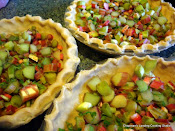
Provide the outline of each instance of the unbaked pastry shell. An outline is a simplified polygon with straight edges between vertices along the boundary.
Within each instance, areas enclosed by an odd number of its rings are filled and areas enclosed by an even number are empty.
[[[83,94],[88,91],[87,87],[87,83],[91,78],[95,76],[99,76],[101,79],[107,81],[110,85],[110,80],[113,75],[117,72],[128,72],[131,77],[134,73],[134,68],[139,64],[145,65],[144,64],[147,60],[151,60],[154,59],[148,56],[144,57],[139,57],[135,56],[133,57],[123,56],[119,58],[111,58],[107,60],[104,64],[101,64],[97,65],[90,70],[81,71],[77,76],[75,80],[71,83],[65,84],[62,89],[61,92],[60,96],[54,100],[54,104],[51,113],[45,116],[45,122],[43,125],[43,130],[48,131],[57,131],[59,127],[60,128],[64,128],[65,122],[67,119],[70,123],[71,122],[75,123],[74,117],[79,114],[75,112],[75,107],[83,101]],[[164,61],[164,59],[160,58],[156,60],[158,61],[158,63],[154,71],[154,74],[159,77],[160,77],[160,79],[166,83],[170,80],[175,80],[175,61]],[[175,126],[175,122],[171,125]],[[175,130],[175,127],[172,128]]]
[[[175,8],[172,7],[171,3],[165,2],[163,1],[165,0],[148,0],[148,1],[153,8],[160,5],[162,6],[162,10],[161,13],[167,18],[169,23],[172,23],[173,34],[169,36],[168,36],[163,40],[158,43],[154,44],[155,45],[149,44],[145,44],[140,47],[136,47],[135,45],[129,45],[123,46],[121,47],[116,44],[109,43],[103,44],[103,42],[101,39],[97,38],[89,38],[89,35],[85,32],[79,31],[74,21],[75,21],[76,17],[75,18],[77,11],[76,13],[77,2],[80,0],[74,0],[68,8],[65,14],[65,23],[66,27],[70,30],[74,37],[84,44],[101,52],[108,54],[117,55],[121,54],[132,55],[136,54],[137,55],[142,55],[154,53],[159,52],[168,48],[174,45],[175,43]],[[83,0],[87,3],[91,1],[92,0]]]
[[[37,30],[41,33],[45,33],[52,34],[57,41],[63,46],[64,61],[62,62],[64,63],[63,70],[58,73],[57,77],[56,82],[49,86],[45,93],[39,96],[31,106],[32,107],[26,107],[21,109],[12,115],[8,115],[2,116],[0,118],[0,128],[15,128],[22,125],[29,123],[31,120],[39,115],[49,108],[52,102],[61,89],[62,85],[66,83],[73,78],[77,67],[80,61],[78,57],[78,52],[76,42],[69,31],[67,29],[63,28],[61,24],[60,23],[56,23],[51,19],[44,20],[39,16],[35,16],[27,15],[23,17],[17,17],[17,16],[11,19],[4,19],[0,20],[0,33],[12,34],[15,32],[23,32],[27,30],[33,26],[35,26]]]

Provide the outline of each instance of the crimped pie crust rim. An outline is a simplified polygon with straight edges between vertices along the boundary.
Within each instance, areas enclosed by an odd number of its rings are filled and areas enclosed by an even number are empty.
[[[164,39],[153,45],[151,44],[147,44],[140,46],[142,47],[137,47],[134,45],[128,45],[121,47],[115,44],[109,43],[103,44],[103,42],[101,39],[97,38],[89,38],[89,37],[88,33],[80,31],[79,30],[76,25],[74,21],[74,20],[76,13],[76,5],[79,0],[74,0],[68,8],[67,6],[67,10],[65,14],[65,19],[64,19],[66,27],[72,32],[73,36],[81,42],[90,47],[104,53],[115,55],[124,54],[128,55],[132,55],[136,54],[139,55],[143,55],[147,54],[156,53],[166,49],[174,45],[175,43],[175,28],[173,25],[173,34],[169,36],[168,36]],[[169,11],[173,12],[170,17],[171,19],[171,23],[175,23],[175,9],[172,5],[172,4],[168,2],[164,2],[164,0],[147,0],[150,2],[155,2],[155,4],[160,3],[160,5],[165,6]],[[169,13],[164,13],[167,15],[169,15]],[[84,0],[87,1],[87,2],[92,0]]]
[[[65,41],[68,47],[66,50],[67,50],[67,59],[64,64],[63,70],[62,71],[58,73],[56,82],[49,86],[45,93],[44,93],[38,97],[32,105],[31,107],[26,107],[22,109],[21,109],[12,115],[8,115],[2,116],[0,118],[0,128],[15,128],[21,125],[27,124],[29,122],[34,118],[45,111],[51,104],[57,94],[60,90],[61,86],[73,78],[77,67],[80,61],[78,57],[78,52],[76,42],[74,38],[72,36],[70,32],[59,23],[55,23],[52,19],[43,20],[40,16],[35,16],[27,15],[23,17],[20,17],[16,16],[11,19],[3,19],[0,21],[11,23],[15,25],[16,22],[20,21],[25,22],[25,21],[32,22],[36,22],[41,25],[45,25],[53,28],[58,32],[60,33],[62,38],[66,40]],[[47,100],[46,102],[42,100]]]
[[[64,112],[66,111],[62,109],[68,108],[66,107],[61,107],[61,105],[63,105],[67,102],[66,100],[72,97],[73,92],[72,94],[74,88],[79,88],[77,89],[79,90],[74,89],[77,91],[75,92],[80,91],[81,87],[80,86],[82,82],[83,84],[83,78],[90,77],[90,78],[96,75],[95,73],[97,73],[104,70],[101,70],[106,67],[110,64],[114,64],[116,66],[120,66],[118,62],[125,60],[126,61],[132,60],[143,61],[147,59],[149,60],[153,60],[155,58],[152,58],[149,56],[148,55],[144,57],[132,56],[128,56],[124,55],[124,56],[117,58],[110,58],[105,62],[102,64],[97,64],[90,70],[86,70],[79,72],[74,80],[70,83],[64,84],[61,90],[61,94],[54,100],[53,105],[51,112],[49,112],[49,114],[45,116],[44,122],[42,126],[42,129],[46,131],[48,130],[51,131],[55,131],[59,129],[55,129],[54,122],[59,123],[59,121],[56,121],[57,119],[56,117],[58,116],[58,120],[59,118],[61,120],[63,119],[61,115],[63,111]],[[175,68],[175,61],[166,61],[162,58],[156,58],[158,62],[159,63],[167,67],[173,65]],[[173,129],[175,129],[175,123],[173,123]],[[73,109],[69,107],[71,111]],[[87,82],[86,80],[84,83]],[[65,95],[66,94],[68,95]]]

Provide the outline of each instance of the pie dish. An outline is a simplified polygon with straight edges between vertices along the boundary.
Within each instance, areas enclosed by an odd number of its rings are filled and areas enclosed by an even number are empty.
[[[11,128],[15,128],[28,123],[34,118],[44,112],[51,104],[55,97],[61,89],[62,85],[70,81],[74,76],[77,67],[80,61],[78,57],[78,52],[76,42],[69,31],[62,27],[61,23],[55,23],[52,19],[44,20],[39,16],[35,16],[27,15],[23,17],[15,17],[11,19],[2,19],[0,22],[1,46],[1,67],[6,69],[6,65],[9,79],[11,80],[15,78],[20,84],[21,88],[17,94],[18,98],[13,98],[17,102],[12,102],[14,91],[12,85],[9,89],[8,86],[5,90],[1,89],[1,102],[5,103],[9,101],[11,105],[9,109],[13,111],[11,107],[13,107],[14,103],[19,104],[18,100],[22,98],[22,107],[19,106],[18,110],[13,113],[2,115],[3,110],[1,110],[0,123],[0,128],[4,128],[8,129]],[[41,76],[44,76],[43,86],[46,86],[46,90],[44,92],[40,92],[39,85],[33,83],[33,79],[37,82],[41,81]],[[3,60],[8,60],[12,56],[13,56],[13,64],[8,67],[7,64],[9,63],[3,63]],[[1,70],[1,86],[2,88],[2,83],[8,81],[6,77],[3,82],[5,70]],[[24,76],[24,82],[22,77],[18,77],[20,72],[16,73],[18,67],[22,68],[22,76]],[[48,71],[52,73],[54,77],[48,76],[48,79],[45,75],[41,75],[45,67],[46,75],[49,75]],[[54,51],[60,51],[56,53],[58,54],[62,53],[62,58],[60,57],[61,55],[54,55]],[[30,100],[34,101],[29,103],[28,107],[25,102]],[[40,77],[37,78],[37,74],[38,70],[41,73],[38,73]],[[32,33],[31,26],[36,32]],[[1,109],[3,109],[5,105],[1,104]],[[5,99],[12,94],[12,97],[8,97],[11,99]],[[5,38],[2,36],[14,36]],[[30,84],[35,85],[31,89]],[[35,94],[35,97],[32,96],[32,92]],[[25,84],[28,80],[29,82],[26,86]],[[2,57],[7,54],[9,55],[6,57]],[[24,33],[20,36],[17,36],[21,33]],[[50,66],[46,68],[45,64]],[[10,69],[11,66],[16,67]],[[59,59],[55,60],[54,59],[59,57]],[[53,61],[55,61],[55,66],[54,65]],[[52,40],[49,43],[49,39]],[[25,63],[26,60],[29,63]],[[36,64],[40,64],[37,67]],[[33,62],[34,66],[31,65]],[[44,49],[49,49],[49,51]],[[43,59],[47,59],[46,61]],[[26,71],[26,67],[28,68]],[[56,71],[54,69],[56,67]],[[21,82],[23,83],[21,86]],[[37,91],[37,97],[36,95]]]
[[[122,6],[126,4],[119,1],[113,2],[103,2],[99,0],[84,0],[85,4],[80,2],[79,0],[74,0],[71,5],[67,9],[65,16],[65,25],[71,32],[76,39],[90,47],[102,52],[115,55],[120,54],[141,54],[141,55],[154,53],[159,52],[168,48],[174,45],[174,37],[175,33],[174,32],[175,10],[170,3],[165,2],[162,0],[147,0],[150,6],[148,11],[152,13],[152,14],[147,12],[143,14],[139,15],[137,20],[136,14],[139,14],[136,9],[136,6],[132,5],[129,11],[122,8],[127,8],[127,6]],[[142,23],[145,28],[149,28],[149,26],[154,29],[158,30],[157,34],[164,31],[158,27],[155,27],[160,25],[148,24],[154,20],[153,16],[153,8],[157,7],[161,6],[161,13],[165,18],[171,26],[171,34],[167,34],[163,33],[165,35],[163,39],[154,41],[154,43],[151,42],[155,32],[154,31],[153,35],[151,30],[143,29],[139,27],[138,21]],[[144,35],[143,39],[137,38],[145,34],[145,33],[149,35],[148,37]],[[126,15],[130,10],[135,15]],[[121,18],[124,18],[126,23],[122,24]],[[145,18],[149,18],[149,22],[143,22]],[[82,23],[83,19],[85,19],[85,27]],[[94,15],[95,9],[99,10]],[[122,15],[119,11],[125,12]],[[98,7],[100,6],[100,2],[102,3],[102,7]],[[112,13],[104,13],[106,12],[112,11]],[[102,24],[97,20],[102,20]],[[115,5],[119,6],[116,10]],[[129,30],[133,33],[128,34]],[[124,26],[128,29],[125,31]],[[120,2],[122,5],[118,5]],[[82,12],[78,12],[79,9]],[[136,35],[133,35],[135,31]],[[106,16],[103,18],[104,14]],[[138,33],[137,31],[141,31]],[[114,5],[111,7],[109,6]],[[108,31],[105,33],[103,32]],[[91,4],[92,1],[92,6]],[[163,20],[158,20],[161,21]],[[152,22],[155,23],[157,22]],[[129,24],[129,29],[128,27]]]
[[[122,57],[115,59],[109,59],[103,64],[97,65],[90,70],[81,71],[73,82],[66,84],[63,87],[60,96],[54,100],[54,104],[51,113],[45,116],[45,122],[43,128],[43,129],[53,131],[60,129],[58,128],[65,129],[65,122],[67,121],[71,123],[75,124],[75,116],[77,116],[77,105],[78,105],[83,101],[83,97],[84,93],[88,92],[90,90],[87,87],[88,82],[95,76],[97,76],[101,79],[107,81],[105,82],[110,83],[111,79],[111,77],[117,73],[118,72],[128,72],[131,77],[134,73],[134,72],[136,65],[140,64],[144,65],[145,62],[149,60],[157,60],[153,59],[148,56],[144,57],[139,57],[133,56],[135,57],[122,56]],[[161,80],[166,83],[170,80],[174,80],[174,73],[175,65],[174,61],[169,62],[165,61],[161,58],[160,57],[157,61],[157,65],[153,72],[156,76],[160,77]],[[172,128],[174,129],[174,123],[171,123]]]

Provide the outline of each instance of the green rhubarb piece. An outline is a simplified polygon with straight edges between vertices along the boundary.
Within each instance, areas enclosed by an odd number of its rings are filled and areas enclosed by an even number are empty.
[[[107,96],[111,94],[112,92],[112,90],[108,83],[105,81],[101,81],[97,86],[97,90],[99,94],[103,96]]]
[[[127,41],[124,41],[120,43],[120,46],[123,46],[131,44]]]
[[[93,18],[96,18],[101,19],[103,17],[100,15],[95,14],[94,13]]]
[[[133,17],[136,19],[139,19],[140,18],[140,14],[138,13],[134,13]]]
[[[131,116],[136,112],[124,112],[122,119],[124,122],[125,124],[126,122],[126,124],[131,122]]]
[[[41,63],[44,65],[47,65],[51,63],[51,62],[50,58],[44,57]]]
[[[44,47],[44,48],[40,50],[41,54],[44,56],[46,56],[51,55],[51,51],[52,52],[50,47]]]
[[[56,80],[56,73],[51,73],[53,72],[49,73],[45,73],[44,75],[46,79],[46,80],[49,84],[53,84]]]
[[[95,31],[92,31],[88,33],[90,35],[88,36],[94,37],[98,37],[99,34]]]
[[[14,46],[14,43],[11,41],[8,42],[4,44],[4,45],[7,50],[13,50]]]
[[[107,35],[108,30],[108,26],[103,26],[105,27],[100,28],[98,33],[101,35]]]
[[[112,15],[107,15],[104,17],[104,21],[108,21],[106,20],[112,21],[113,20],[111,16]]]
[[[29,79],[27,80],[23,83],[22,84],[24,87],[30,84],[31,82]]]
[[[154,36],[150,35],[148,38],[148,41],[149,39],[151,44],[152,44],[156,42],[158,42],[156,38]]]
[[[18,41],[19,40],[19,36],[16,36],[12,35],[7,39],[10,41]]]
[[[125,3],[123,6],[125,10],[129,10],[130,8],[130,3]]]
[[[120,35],[115,35],[115,38],[118,42],[119,44],[121,42],[121,38]]]
[[[20,70],[16,70],[15,73],[15,78],[20,79],[18,80],[23,80],[24,78],[23,74],[22,69],[18,69]]]
[[[92,91],[96,91],[96,87],[101,81],[99,77],[97,76],[93,77],[87,84],[87,85]]]
[[[126,23],[129,27],[133,27],[135,23],[133,20],[127,20]]]
[[[78,1],[77,3],[78,7],[80,5],[85,5],[85,1]]]
[[[148,102],[151,102],[153,99],[153,95],[150,90],[147,90],[143,92],[142,91],[141,95],[143,99],[144,100]]]
[[[118,20],[122,23],[120,24],[125,24],[126,22],[126,18],[124,17],[120,17]]]
[[[20,87],[21,89],[20,84],[18,80],[15,80],[15,81],[10,84],[13,84],[16,88],[13,92],[14,94],[18,94]],[[21,70],[21,72],[22,72],[22,71]]]
[[[151,10],[147,12],[148,15],[153,16],[153,14],[156,12],[153,10]]]
[[[58,43],[59,42],[55,39],[53,39],[51,43],[53,48],[56,47],[57,47]]]
[[[136,11],[140,13],[144,12],[144,9],[142,5],[138,5],[136,8]]]
[[[168,21],[166,17],[162,16],[160,17],[158,17],[158,22],[161,26],[162,25],[164,24]]]
[[[159,102],[164,100],[165,98],[165,96],[161,93],[158,91],[154,91],[152,92],[153,96],[153,99],[154,101],[158,101]]]
[[[138,80],[137,82],[136,80],[136,85],[138,86],[138,90],[141,92],[143,92],[147,90],[148,89],[148,85],[142,80]]]
[[[146,128],[150,129],[157,128],[151,125],[159,125],[159,123],[155,122],[154,118],[150,117],[149,117],[145,115],[145,116],[142,117],[142,121],[144,125],[150,125],[150,126]]]
[[[121,89],[126,90],[131,90],[135,85],[135,83],[133,82],[127,82],[123,87],[122,85]]]
[[[111,21],[109,24],[110,26],[114,28],[115,26],[116,28],[116,23],[117,25],[116,21]]]
[[[43,94],[47,89],[47,87],[45,85],[43,88],[39,89],[39,95]],[[40,80],[41,80],[41,79],[40,78]],[[43,84],[44,84],[44,83],[43,82]]]
[[[120,15],[120,13],[118,12],[113,11],[111,14],[111,16],[116,17]]]
[[[4,61],[3,62],[7,59],[8,55],[8,53],[6,51],[2,50],[0,50],[1,54],[0,52],[0,60]]]
[[[94,126],[90,124],[86,124],[84,128],[85,131],[96,131],[96,130],[95,126]]]
[[[29,101],[26,102],[26,107],[30,107],[31,106],[31,102]]]
[[[150,60],[146,61],[146,62],[144,66],[144,69],[146,73],[154,70],[157,64],[157,60]]]
[[[83,117],[81,116],[77,116],[76,118],[75,116],[76,124],[76,128],[79,129],[83,129],[85,125],[85,121]]]
[[[22,104],[22,100],[20,96],[18,95],[14,95],[11,99],[11,104],[16,107],[20,107]]]
[[[155,12],[160,12],[160,11],[162,7],[160,6],[156,6],[154,9]]]
[[[84,102],[80,104],[76,109],[78,112],[82,112],[86,111],[92,107],[93,105],[91,103],[87,102]]]
[[[30,44],[30,52],[33,53],[37,52],[37,50],[38,50],[36,45],[32,44]]]
[[[0,67],[0,76],[2,74],[3,68],[4,67]]]
[[[82,27],[85,26],[85,22],[81,19],[79,18],[78,17],[75,21],[76,24],[82,26]]]
[[[108,103],[103,103],[101,110],[103,114],[109,117],[112,117],[112,112]]]
[[[151,4],[147,3],[145,5],[144,3],[144,7],[146,10],[150,10],[150,5]]]
[[[90,93],[85,93],[84,100],[84,102],[88,102],[92,104],[94,106],[96,106],[99,102],[101,98],[99,95]]]
[[[22,34],[22,38],[25,40],[27,40],[29,36],[30,35],[26,32],[23,32]]]
[[[148,38],[149,34],[149,32],[150,31],[146,30],[142,32],[143,38]]]
[[[137,107],[137,103],[136,102],[132,100],[128,100],[127,107],[126,105],[125,110],[129,112],[134,111],[136,111]]]
[[[23,44],[25,43],[19,45],[19,49],[21,53],[28,53],[29,52],[29,48],[30,44]]]
[[[140,2],[143,6],[146,2],[147,3],[149,2],[146,0],[140,0]]]
[[[8,69],[8,75],[9,79],[15,78],[15,66],[11,65]]]
[[[7,107],[10,105],[12,105],[10,101],[6,102],[4,102],[4,106]]]
[[[144,70],[143,66],[140,64],[136,66],[134,73],[140,78],[142,78],[144,74],[145,71]]]
[[[23,70],[23,74],[25,78],[30,79],[34,79],[35,73],[35,66],[26,66]]]

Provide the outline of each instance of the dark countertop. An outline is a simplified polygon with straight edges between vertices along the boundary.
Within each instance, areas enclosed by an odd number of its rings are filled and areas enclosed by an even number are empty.
[[[40,16],[44,19],[52,18],[55,22],[59,22],[60,23],[64,26],[64,14],[67,7],[73,0],[11,0],[5,8],[0,9],[0,19],[6,18],[9,19],[15,16],[23,16],[27,14],[29,14],[35,16]],[[111,57],[104,54],[102,54],[92,49],[77,41],[78,48],[79,52],[79,56],[81,60],[81,62],[78,67],[78,71],[90,68],[90,67],[99,62]],[[34,119],[28,124],[13,130],[16,131],[24,130],[27,131],[35,131],[39,129],[44,118],[45,112],[43,114]],[[167,50],[159,53],[154,54],[152,55],[160,56],[166,58],[172,55],[174,56],[175,54],[175,45]],[[174,0],[164,0],[171,2],[175,8],[175,4]]]

